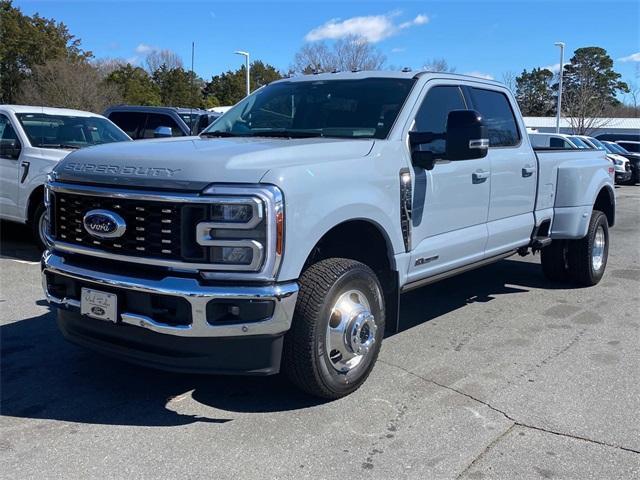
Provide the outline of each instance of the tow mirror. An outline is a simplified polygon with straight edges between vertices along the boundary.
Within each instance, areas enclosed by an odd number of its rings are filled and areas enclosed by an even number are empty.
[[[474,110],[454,110],[449,113],[447,122],[446,135],[446,160],[462,160],[483,158],[487,155],[489,146],[489,141],[487,129],[483,122],[480,114]]]
[[[154,138],[162,138],[171,137],[172,135],[172,131],[171,127],[165,126],[158,126],[154,131]]]
[[[409,131],[409,140],[413,165],[428,170],[434,169],[436,160],[440,159],[452,161],[482,158],[487,155],[489,144],[487,130],[479,113],[473,110],[454,110],[448,113],[446,132],[442,133]],[[421,147],[439,140],[444,142],[444,146],[440,143],[438,151],[425,150]]]

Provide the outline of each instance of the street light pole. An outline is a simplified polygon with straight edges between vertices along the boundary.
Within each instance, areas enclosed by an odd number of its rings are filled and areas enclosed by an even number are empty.
[[[250,95],[250,86],[249,57],[250,57],[248,52],[242,51],[235,51],[234,53],[245,57],[246,79],[246,96]]]
[[[561,110],[562,104],[563,82],[563,73],[564,55],[564,51],[565,43],[561,42],[557,42],[553,45],[560,47],[560,55],[559,78],[558,90],[557,105],[556,128],[556,133],[560,133],[560,128]]]

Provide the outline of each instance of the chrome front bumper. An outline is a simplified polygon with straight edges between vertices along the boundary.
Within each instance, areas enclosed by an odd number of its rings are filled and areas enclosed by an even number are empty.
[[[290,329],[299,286],[294,282],[259,286],[204,286],[199,284],[197,280],[192,278],[168,277],[158,280],[95,271],[85,268],[68,264],[64,258],[51,252],[45,252],[42,261],[42,282],[46,298],[51,304],[65,308],[80,309],[80,301],[76,299],[56,297],[50,294],[47,283],[46,273],[68,277],[93,284],[99,290],[100,286],[156,294],[180,297],[188,301],[191,307],[192,321],[191,325],[177,326],[161,323],[148,316],[124,312],[120,312],[119,319],[122,323],[143,328],[158,333],[183,337],[234,337],[282,334]],[[212,325],[206,321],[206,306],[208,302],[215,299],[258,300],[273,300],[275,304],[273,314],[269,319],[256,322]]]

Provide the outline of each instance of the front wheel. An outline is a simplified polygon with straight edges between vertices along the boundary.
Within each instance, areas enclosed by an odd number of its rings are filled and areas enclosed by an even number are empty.
[[[385,329],[384,300],[380,284],[375,274],[368,266],[351,259],[333,258],[318,262],[307,269],[300,278],[300,287],[291,330],[285,335],[284,370],[293,383],[308,393],[322,398],[335,399],[348,395],[360,387],[369,375],[377,359]]]
[[[31,222],[32,234],[38,248],[43,251],[47,249],[49,245],[49,243],[46,236],[48,228],[48,220],[46,206],[41,202],[35,209]]]

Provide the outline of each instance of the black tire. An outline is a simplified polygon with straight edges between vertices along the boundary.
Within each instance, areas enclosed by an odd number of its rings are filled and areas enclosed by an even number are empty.
[[[592,286],[598,284],[605,272],[608,256],[609,241],[608,222],[606,216],[603,212],[597,210],[593,210],[590,221],[587,234],[583,239],[572,241],[569,246],[569,269],[571,278],[577,283],[584,286]],[[592,260],[597,233],[601,228],[604,235],[604,246],[603,257],[600,268],[596,269]]]
[[[40,226],[40,222],[46,217],[46,208],[43,202],[36,207],[30,222],[33,238],[39,250],[43,251],[47,249],[47,243],[46,238],[43,237]]]
[[[544,275],[548,279],[552,281],[563,282],[567,281],[569,277],[568,248],[568,241],[564,240],[557,240],[541,250],[541,263]]]
[[[372,370],[379,352],[385,328],[385,316],[384,299],[381,286],[375,274],[368,266],[350,259],[330,258],[319,262],[309,267],[302,275],[299,282],[300,286],[291,329],[285,337],[283,362],[284,371],[292,382],[300,388],[311,395],[327,399],[336,399],[352,393],[362,385]],[[371,349],[354,368],[345,373],[337,371],[332,364],[326,346],[327,330],[334,304],[341,294],[352,289],[360,290],[369,302],[371,314],[374,316],[376,329],[374,337],[375,341]]]

